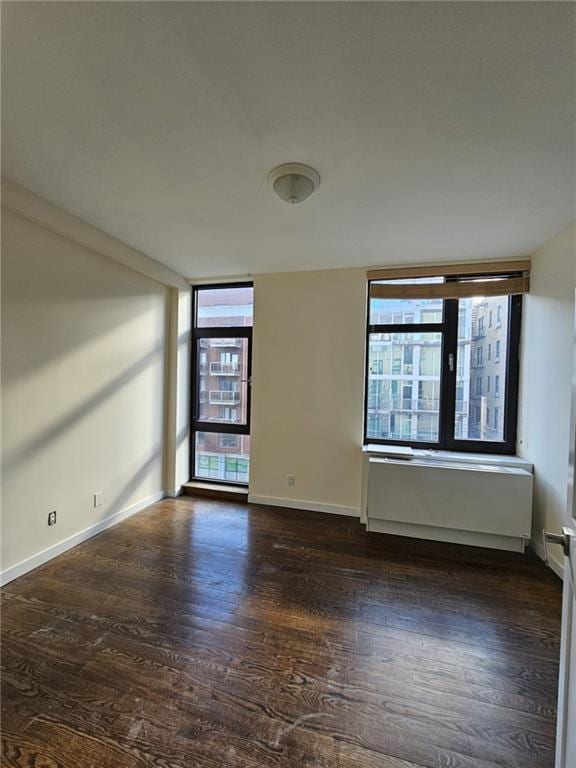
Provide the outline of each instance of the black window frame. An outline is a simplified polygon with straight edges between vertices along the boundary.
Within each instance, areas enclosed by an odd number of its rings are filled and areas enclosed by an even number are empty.
[[[522,316],[522,294],[509,295],[508,338],[506,360],[499,360],[506,365],[505,385],[499,408],[503,419],[503,441],[456,439],[455,434],[456,410],[456,387],[458,363],[458,298],[443,299],[442,321],[437,323],[422,323],[404,324],[400,323],[370,324],[370,283],[378,280],[368,281],[366,336],[365,344],[363,444],[413,447],[417,449],[508,455],[515,455],[517,438],[520,340]],[[434,332],[442,334],[441,356],[439,422],[439,437],[438,442],[373,438],[368,436],[368,400],[370,336],[375,333],[416,333]]]
[[[253,326],[197,326],[198,294],[205,290],[218,290],[236,288],[254,288],[253,281],[241,281],[192,285],[191,357],[190,416],[189,469],[190,481],[219,485],[247,488],[250,484],[237,481],[216,479],[195,476],[196,432],[210,432],[218,434],[250,435],[251,421],[251,391]],[[248,375],[246,424],[231,424],[216,422],[204,422],[198,418],[200,366],[198,364],[198,341],[202,338],[246,338],[248,343],[247,376]]]

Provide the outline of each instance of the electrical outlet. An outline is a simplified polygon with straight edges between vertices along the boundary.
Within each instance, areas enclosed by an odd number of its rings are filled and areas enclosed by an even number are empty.
[[[287,483],[288,487],[295,487],[296,483],[296,479],[295,475],[291,474],[287,475]]]
[[[56,511],[53,511],[48,514],[48,526],[52,526],[56,524]]]
[[[101,506],[102,504],[102,499],[103,495],[102,492],[98,492],[93,495],[93,505],[95,508]]]

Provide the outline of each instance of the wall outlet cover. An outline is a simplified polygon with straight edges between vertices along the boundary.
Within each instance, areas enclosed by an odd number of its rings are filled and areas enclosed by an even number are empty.
[[[98,492],[93,495],[93,505],[95,508],[101,506],[102,504],[102,499],[103,495],[102,492]]]
[[[57,515],[56,511],[53,511],[48,514],[48,526],[52,526],[56,524],[56,519]]]

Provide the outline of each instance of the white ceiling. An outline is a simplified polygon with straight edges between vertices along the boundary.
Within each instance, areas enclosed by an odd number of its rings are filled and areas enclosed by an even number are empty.
[[[574,3],[363,3],[3,2],[3,168],[5,175],[185,275],[206,276],[447,259],[489,258],[530,252],[563,227],[574,214]],[[302,205],[286,206],[266,186],[266,175],[273,165],[296,160],[315,166],[323,178],[318,192]]]

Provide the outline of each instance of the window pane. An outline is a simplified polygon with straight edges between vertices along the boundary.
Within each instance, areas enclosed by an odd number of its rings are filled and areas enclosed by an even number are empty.
[[[196,327],[227,327],[252,326],[253,320],[253,286],[239,287],[208,289],[199,289],[196,293]]]
[[[373,439],[437,442],[439,437],[440,374],[442,340],[442,333],[394,333],[370,334],[369,349],[367,421],[367,437]]]
[[[249,479],[250,436],[246,435],[235,435],[220,433],[196,432],[195,437],[195,477],[216,480],[247,484]]]
[[[198,342],[199,390],[198,419],[205,422],[218,423],[247,424],[248,339],[244,338],[199,338]]]
[[[476,297],[459,300],[458,351],[455,438],[466,440],[504,441],[503,401],[505,389],[507,361],[508,335],[509,297]]]
[[[443,299],[390,299],[370,298],[369,324],[373,325],[394,324],[400,324],[438,323],[442,322],[443,312]],[[370,285],[390,285],[444,283],[444,277],[430,278],[372,281]]]

